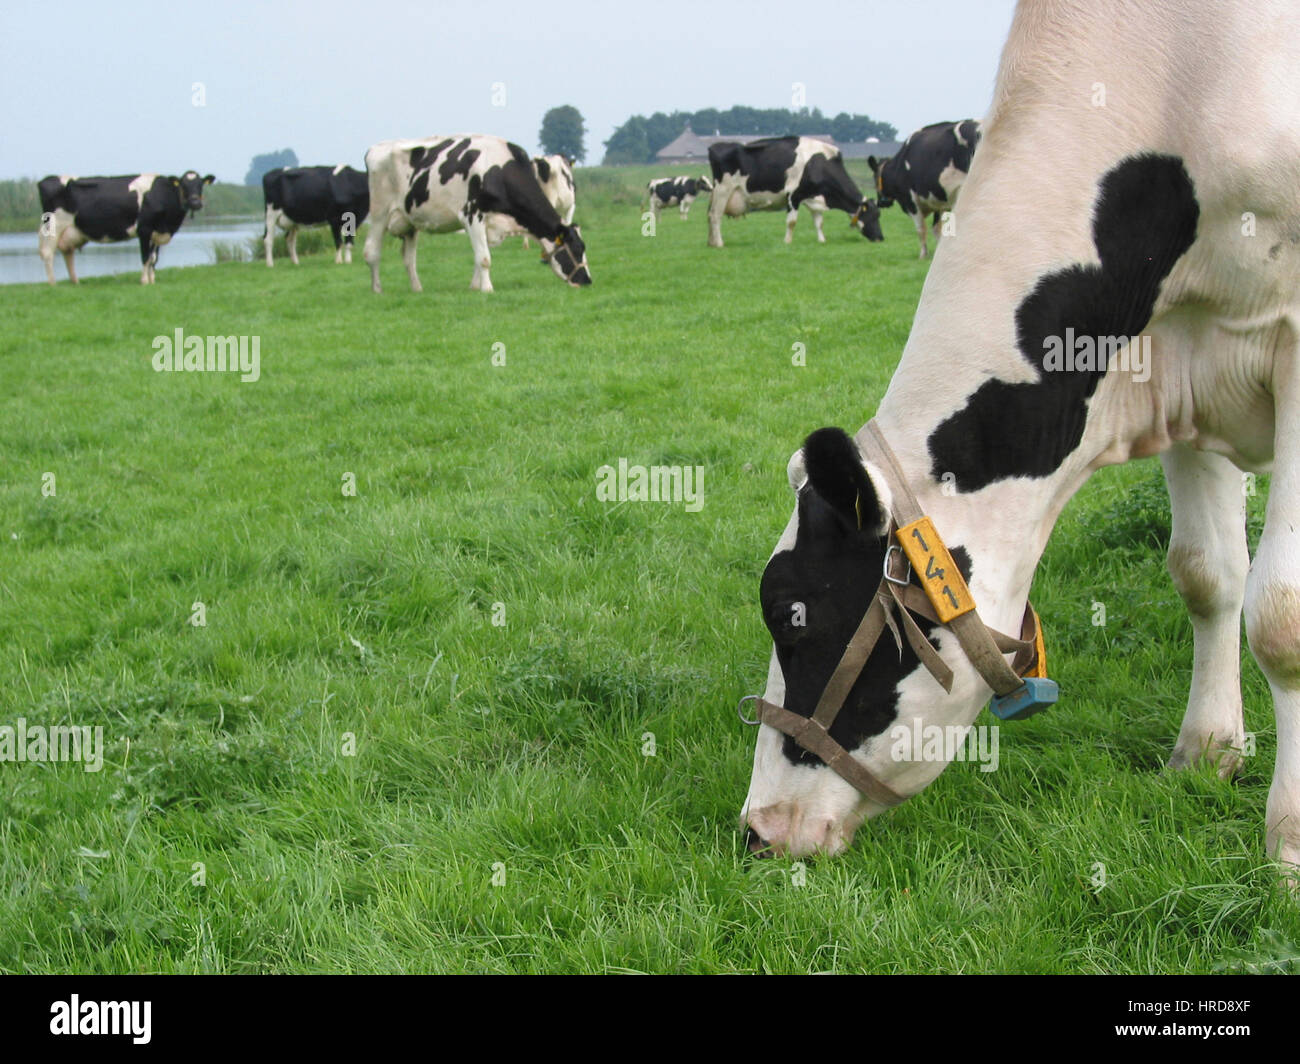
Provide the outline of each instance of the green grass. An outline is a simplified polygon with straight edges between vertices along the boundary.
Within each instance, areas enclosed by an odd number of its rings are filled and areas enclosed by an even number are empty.
[[[1263,858],[1263,815],[1275,738],[1266,687],[1253,663],[1245,663],[1246,722],[1259,750],[1235,785],[1202,773],[1163,774],[1181,716],[1191,664],[1190,626],[1162,567],[1166,507],[1153,461],[1099,474],[1064,513],[1034,587],[1064,699],[1054,711],[1003,729],[999,772],[956,763],[919,798],[864,827],[848,855],[804,865],[748,858],[735,822],[748,782],[754,735],[733,714],[738,696],[761,689],[770,645],[756,605],[759,574],[791,510],[784,463],[809,430],[832,422],[854,430],[874,411],[904,342],[925,272],[905,216],[885,213],[886,244],[869,246],[836,216],[819,248],[806,218],[786,248],[779,214],[726,222],[726,250],[706,249],[704,205],[643,238],[637,202],[648,168],[589,179],[578,205],[596,285],[571,291],[512,241],[495,252],[493,296],[471,293],[469,242],[460,234],[421,240],[422,295],[409,293],[395,242],[385,248],[383,296],[370,293],[365,263],[240,264],[160,271],[152,289],[127,276],[2,289],[0,432],[0,720],[104,726],[107,761],[97,775],[74,765],[0,764],[0,972],[558,971],[1185,972],[1286,969],[1298,951],[1300,915]],[[260,335],[261,381],[151,371],[152,338],[185,332]],[[704,465],[704,509],[596,502],[596,469],[618,461]],[[1092,602],[1107,603],[1108,625],[1092,627]],[[206,604],[206,628],[188,623],[196,600]],[[806,345],[807,366],[791,366],[793,343]],[[1099,891],[1088,880],[1099,861],[1109,880]],[[55,473],[57,495],[41,495],[43,473]]]

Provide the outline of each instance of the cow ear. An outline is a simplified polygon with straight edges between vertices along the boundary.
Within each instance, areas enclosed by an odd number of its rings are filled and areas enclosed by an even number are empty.
[[[215,176],[211,174],[205,176],[203,180],[205,184],[214,184],[216,180]]]
[[[883,536],[887,530],[888,513],[881,503],[881,497],[868,472],[856,443],[841,428],[827,427],[813,432],[804,443],[802,451],[808,482],[814,491],[831,506],[850,531],[858,531],[875,536]]]

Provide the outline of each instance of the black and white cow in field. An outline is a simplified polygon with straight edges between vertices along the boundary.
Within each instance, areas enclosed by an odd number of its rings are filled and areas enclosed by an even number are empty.
[[[828,208],[849,212],[852,226],[859,229],[869,241],[882,241],[878,206],[863,196],[845,169],[839,149],[816,138],[789,136],[756,140],[744,145],[734,142],[719,142],[708,148],[713,182],[709,212],[709,246],[722,248],[721,223],[722,215],[739,216],[751,210],[786,210],[786,244],[791,243],[800,205],[807,206],[812,214],[819,244],[825,242],[821,216]]]
[[[172,239],[187,215],[202,209],[204,186],[216,182],[213,174],[202,178],[193,170],[178,177],[153,174],[81,178],[65,176],[46,176],[37,185],[43,216],[39,233],[39,250],[50,284],[55,284],[53,261],[55,250],[62,252],[70,280],[78,284],[74,263],[75,251],[89,242],[109,243],[139,238],[142,263],[141,284],[153,283],[160,248]]]
[[[366,151],[372,219],[363,254],[371,269],[373,291],[380,292],[379,267],[385,233],[402,238],[404,259],[413,292],[422,290],[416,269],[416,242],[420,230],[442,233],[465,229],[468,233],[474,257],[472,290],[491,292],[489,220],[494,213],[505,215],[539,239],[553,273],[573,286],[589,285],[591,280],[580,230],[564,221],[546,197],[530,159],[521,147],[496,137],[474,134],[411,140],[384,141]]]
[[[326,224],[330,226],[336,249],[336,264],[350,263],[356,230],[366,218],[369,210],[369,189],[367,175],[345,165],[271,169],[263,177],[265,216],[264,246],[267,267],[273,266],[273,243],[277,228],[285,232],[286,246],[292,263],[297,266],[296,237],[299,227]]]
[[[952,210],[969,169],[973,155],[981,135],[981,123],[969,119],[958,122],[946,122],[929,125],[911,134],[895,155],[882,161],[871,155],[868,160],[875,177],[878,204],[884,210],[896,202],[913,219],[921,246],[919,258],[928,257],[926,237],[926,214],[934,214],[934,239],[939,240],[943,213]]]
[[[686,221],[691,205],[699,197],[713,190],[713,179],[707,175],[693,178],[682,176],[652,180],[648,185],[649,208],[657,221],[660,209],[678,206],[681,219]]]
[[[1248,754],[1240,677],[1240,621],[1272,695],[1277,747],[1264,819],[1266,856],[1300,889],[1300,134],[1300,8],[1287,0],[1020,0],[1001,61],[978,160],[962,190],[961,223],[930,268],[908,341],[874,419],[895,457],[892,463],[868,432],[816,431],[787,468],[796,508],[761,578],[760,601],[773,642],[764,701],[809,718],[882,581],[887,549],[910,540],[889,531],[907,486],[964,575],[980,621],[999,633],[1022,634],[1031,582],[1051,532],[1071,496],[1101,467],[1159,454],[1169,491],[1173,519],[1167,566],[1192,618],[1191,691],[1169,768],[1206,764],[1227,779]],[[869,797],[780,729],[790,718],[761,709],[753,774],[743,813],[753,848],[794,855],[844,850],[863,820],[923,791],[954,757],[954,747],[902,743],[900,732],[968,728],[989,700],[997,654],[967,657],[955,629],[910,608],[921,636],[897,642],[885,630],[845,695],[829,733],[855,764],[892,792]],[[1246,472],[1272,470],[1265,523],[1252,561],[1245,524]],[[913,602],[936,601],[945,573],[894,565]],[[946,684],[920,662],[926,641],[950,671]],[[1107,86],[1107,107],[1095,107],[1078,73]],[[794,731],[831,752],[810,723]],[[1149,636],[1158,624],[1139,613],[1130,620]],[[840,771],[867,779],[841,759]]]

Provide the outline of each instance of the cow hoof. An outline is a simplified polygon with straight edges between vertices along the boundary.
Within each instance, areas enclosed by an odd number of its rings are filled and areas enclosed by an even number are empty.
[[[1235,744],[1211,740],[1201,742],[1193,742],[1176,746],[1167,764],[1168,771],[1181,771],[1195,768],[1204,764],[1211,765],[1220,779],[1229,780],[1243,768],[1244,761],[1240,751],[1240,742]]]

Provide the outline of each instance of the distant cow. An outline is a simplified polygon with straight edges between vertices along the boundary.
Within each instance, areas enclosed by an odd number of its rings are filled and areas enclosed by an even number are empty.
[[[911,134],[895,156],[882,160],[871,155],[868,161],[875,175],[878,205],[884,210],[896,202],[914,220],[920,242],[920,259],[928,256],[925,215],[933,213],[935,238],[940,235],[942,213],[954,207],[958,192],[968,173],[972,157],[981,135],[981,125],[977,120],[931,124]]]
[[[533,169],[547,199],[555,209],[565,225],[571,225],[576,207],[576,196],[571,161],[561,154],[532,157]],[[508,237],[522,236],[525,250],[529,247],[528,233],[511,217],[494,213],[488,220],[489,247],[496,247]],[[544,253],[543,262],[547,261]]]
[[[807,137],[791,136],[756,140],[744,145],[736,142],[720,142],[711,146],[708,151],[714,184],[709,209],[709,246],[723,247],[720,222],[723,215],[738,216],[749,210],[787,210],[785,243],[791,243],[800,205],[806,205],[812,213],[819,243],[825,243],[821,216],[829,207],[851,213],[851,224],[869,240],[882,241],[878,206],[863,196],[845,169],[839,149],[823,141]]]
[[[496,137],[474,134],[380,142],[366,151],[372,219],[364,250],[375,292],[380,292],[379,265],[385,232],[403,239],[403,257],[413,291],[422,291],[416,268],[416,242],[420,230],[442,233],[466,229],[474,254],[473,290],[491,292],[488,217],[493,213],[507,215],[539,240],[553,272],[572,286],[591,284],[580,229],[564,222],[546,197],[532,163],[523,148]]]
[[[264,237],[266,264],[273,267],[273,242],[277,228],[284,230],[287,249],[292,263],[297,266],[296,238],[299,227],[326,224],[330,226],[336,249],[336,264],[350,263],[356,230],[369,212],[369,190],[367,176],[349,166],[340,165],[334,167],[320,166],[271,169],[263,177],[265,212],[265,228]]]
[[[203,187],[216,181],[212,174],[202,178],[193,170],[177,178],[150,173],[110,177],[45,176],[37,185],[42,209],[42,221],[39,233],[39,251],[50,283],[54,285],[53,257],[56,249],[62,252],[70,281],[78,283],[74,263],[75,251],[89,242],[112,243],[139,237],[142,263],[141,284],[153,284],[160,247],[168,243],[180,227],[188,211],[191,215],[203,207]]]
[[[695,179],[684,176],[652,180],[647,187],[650,209],[656,221],[661,209],[678,205],[681,220],[687,220],[689,210],[696,198],[712,191],[715,183],[707,174]]]

